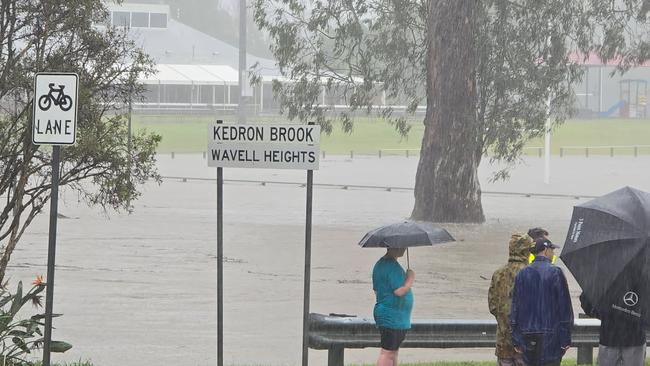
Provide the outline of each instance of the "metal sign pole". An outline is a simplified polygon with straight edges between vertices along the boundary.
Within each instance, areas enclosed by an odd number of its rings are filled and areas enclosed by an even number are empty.
[[[312,220],[312,206],[313,184],[313,170],[307,170],[307,177],[306,210],[305,250],[304,286],[303,323],[303,332],[302,355],[302,366],[308,366],[308,343],[309,323],[310,301],[310,279],[311,257],[311,242]]]
[[[217,204],[218,208],[217,219],[217,234],[218,238],[217,247],[217,366],[223,366],[223,168],[217,168]]]
[[[52,326],[53,298],[54,286],[55,259],[57,224],[58,200],[60,153],[60,146],[54,145],[52,155],[52,183],[51,196],[49,237],[48,256],[46,284],[46,297],[45,320],[44,338],[43,359],[43,366],[50,366],[50,349]]]
[[[223,168],[219,167],[217,169],[217,366],[223,366]],[[223,120],[218,120],[217,123],[221,124]]]

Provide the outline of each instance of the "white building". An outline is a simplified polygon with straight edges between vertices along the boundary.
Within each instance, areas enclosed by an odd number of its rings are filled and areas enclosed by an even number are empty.
[[[112,4],[108,5],[110,13],[108,21],[111,25],[128,27],[133,40],[143,48],[157,63],[157,74],[143,76],[141,80],[148,88],[144,101],[133,104],[136,110],[157,112],[178,110],[200,112],[209,112],[217,110],[232,110],[237,107],[239,98],[238,72],[239,58],[239,49],[173,19],[168,5],[122,3],[121,5]],[[260,113],[277,107],[272,97],[271,80],[279,75],[279,71],[275,65],[275,61],[247,54],[247,66],[256,65],[265,81],[262,86],[250,87],[247,93],[253,96],[252,111]]]

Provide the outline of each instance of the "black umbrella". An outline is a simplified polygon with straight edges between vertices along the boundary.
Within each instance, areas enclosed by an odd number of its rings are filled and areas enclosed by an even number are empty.
[[[423,246],[430,246],[441,243],[456,241],[446,230],[428,222],[423,222],[406,220],[404,221],[384,226],[372,230],[365,235],[359,243],[360,246],[366,248],[370,247],[393,248],[407,248],[407,263],[409,262],[408,251],[408,247]]]
[[[601,312],[620,311],[637,318],[641,318],[650,325],[650,267],[650,248],[650,194],[630,187],[626,187],[574,207],[571,225],[560,257],[575,277],[587,297]]]

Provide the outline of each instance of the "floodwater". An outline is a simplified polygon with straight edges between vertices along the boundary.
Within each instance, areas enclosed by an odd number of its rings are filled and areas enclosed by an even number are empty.
[[[85,207],[73,192],[65,192],[59,212],[67,217],[59,220],[54,312],[65,314],[54,321],[53,338],[71,342],[75,347],[64,355],[53,355],[53,361],[91,360],[96,365],[215,365],[216,354],[216,182],[168,179],[161,185],[147,184],[133,214],[108,213]],[[305,172],[227,169],[224,208],[224,348],[225,364],[299,365],[301,357],[305,189],[298,184],[259,184],[243,180],[305,183]],[[511,232],[539,225],[548,229],[554,242],[563,245],[573,205],[586,201],[572,196],[597,196],[626,185],[650,191],[650,157],[553,157],[550,185],[543,184],[543,159],[527,157],[508,182],[488,183],[492,167],[485,163],[480,169],[483,191],[561,194],[570,196],[557,198],[518,195],[484,194],[483,201],[487,222],[483,225],[445,225],[458,242],[411,250],[411,264],[416,273],[414,319],[458,318],[469,319],[491,319],[487,306],[487,290],[492,272],[507,261],[507,242]],[[379,249],[360,249],[356,243],[371,228],[408,217],[413,204],[413,191],[349,187],[342,190],[341,185],[363,185],[385,187],[412,187],[418,159],[402,157],[366,158],[327,157],[314,175],[314,183],[339,186],[317,186],[314,191],[311,312],[342,313],[371,317],[374,303],[370,274],[373,264],[384,252]],[[13,288],[18,280],[30,283],[36,275],[46,273],[48,225],[46,213],[35,221],[14,253],[8,273]],[[209,168],[201,155],[159,156],[160,173],[165,176],[215,178],[217,170]],[[492,360],[494,350],[425,350],[404,349],[399,353],[402,361],[455,360]],[[346,362],[375,362],[378,349],[346,350]],[[311,365],[325,365],[327,352],[310,350]],[[579,288],[568,275],[575,313],[579,312]]]

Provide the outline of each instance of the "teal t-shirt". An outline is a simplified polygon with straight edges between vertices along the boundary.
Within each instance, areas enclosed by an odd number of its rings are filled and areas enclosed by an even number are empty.
[[[382,257],[374,266],[372,275],[373,281],[373,288],[376,293],[376,303],[374,309],[374,318],[377,325],[381,327],[395,329],[411,329],[411,324],[410,318],[413,305],[413,295],[411,289],[402,297],[397,296],[392,292],[403,285],[406,279],[406,272],[394,258]]]

